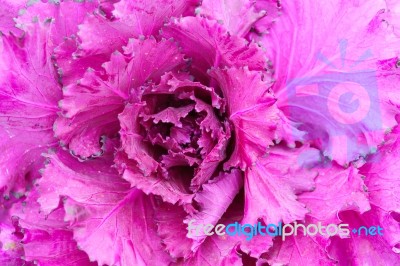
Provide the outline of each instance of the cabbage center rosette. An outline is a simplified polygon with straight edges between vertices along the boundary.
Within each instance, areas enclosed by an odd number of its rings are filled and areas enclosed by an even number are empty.
[[[120,134],[123,151],[129,160],[125,165],[126,160],[117,160],[124,156],[120,153],[116,160],[126,171],[123,177],[134,185],[148,193],[152,192],[160,195],[169,202],[174,203],[178,201],[182,203],[190,203],[192,193],[216,174],[227,155],[226,151],[231,137],[231,128],[227,119],[224,99],[214,89],[188,79],[179,80],[171,73],[167,73],[159,84],[142,87],[142,94],[138,102],[127,105],[119,117],[121,128]]]

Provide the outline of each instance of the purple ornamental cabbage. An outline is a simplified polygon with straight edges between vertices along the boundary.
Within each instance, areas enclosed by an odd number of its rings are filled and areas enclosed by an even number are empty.
[[[77,265],[400,265],[400,157],[400,92],[400,4],[394,0],[332,0],[322,1],[300,0],[162,0],[22,1],[0,0],[0,149],[0,265]],[[257,235],[249,241],[243,236],[189,235],[187,229],[192,220],[194,225],[242,223],[281,224],[349,224],[350,228],[379,225],[385,231],[382,236],[312,236],[294,235],[287,238]]]

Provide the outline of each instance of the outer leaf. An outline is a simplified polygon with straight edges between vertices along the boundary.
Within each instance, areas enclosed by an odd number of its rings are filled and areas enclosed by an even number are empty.
[[[318,176],[315,181],[315,190],[299,195],[299,201],[305,204],[310,211],[309,216],[313,217],[318,221],[322,221],[327,224],[339,222],[338,217],[338,212],[345,210],[354,210],[362,213],[371,209],[366,191],[365,193],[366,188],[360,174],[359,175],[358,170],[351,166],[350,168],[344,169],[335,163],[326,165],[324,168],[314,168],[318,172]]]
[[[390,245],[386,240],[384,236],[377,235],[375,236],[365,236],[365,232],[359,235],[351,233],[351,237],[342,239],[338,237],[332,238],[331,243],[328,247],[327,250],[330,255],[344,265],[361,265],[376,264],[388,266],[391,265],[395,265],[399,262],[400,256],[397,249],[397,254],[393,251]],[[376,226],[380,225],[375,217],[380,217],[379,210],[373,210],[370,216],[368,212],[363,215],[360,215],[352,211],[344,212],[340,215],[344,223],[350,224],[350,228],[358,228],[361,226]],[[382,232],[384,235],[394,233],[386,225]],[[399,225],[397,221],[397,239],[398,241]],[[388,226],[389,217],[384,220]]]
[[[372,156],[365,165],[360,168],[360,173],[365,176],[365,183],[368,189],[370,202],[376,206],[388,212],[394,211],[400,213],[400,179],[397,173],[400,167],[400,163],[393,159],[400,157],[400,137],[399,139],[400,128],[396,127],[394,131],[388,136],[387,141],[380,149],[378,153]]]
[[[383,234],[382,238],[384,239],[386,243],[399,258],[400,250],[400,218],[399,213],[393,212],[388,212],[377,207],[373,205],[372,206],[371,210],[362,214],[363,220],[369,224],[374,226],[379,225],[383,228]]]
[[[256,235],[250,241],[246,240],[246,237],[241,235],[229,236],[225,235],[221,236],[214,234],[211,236],[207,237],[203,243],[198,248],[191,258],[185,262],[185,265],[247,265],[245,257],[253,256],[253,259],[258,258],[272,246],[272,237]],[[226,225],[231,223],[240,222],[242,225],[243,211],[242,199],[243,194],[239,194],[232,203],[223,216],[218,222]]]
[[[16,235],[20,234],[24,235],[21,241],[23,249],[23,258],[28,262],[33,262],[32,265],[38,264],[45,266],[60,266],[64,265],[73,266],[93,266],[97,263],[91,263],[86,253],[79,249],[76,242],[73,238],[72,231],[67,228],[67,224],[64,220],[65,211],[62,207],[56,208],[49,216],[40,211],[40,207],[37,202],[37,191],[32,191],[24,201],[14,205],[12,211],[13,218],[16,219],[17,226]]]
[[[52,126],[57,114],[57,102],[61,96],[61,90],[55,78],[54,70],[51,63],[47,40],[48,29],[38,25],[31,33],[26,35],[23,42],[13,37],[3,37],[0,44],[1,55],[0,70],[3,73],[0,78],[0,147],[2,151],[0,158],[0,187],[10,191],[16,182],[23,188],[25,180],[38,177],[38,171],[44,160],[40,159],[40,154],[50,148],[56,145],[56,141],[53,137]],[[31,51],[39,51],[33,55]]]
[[[314,188],[313,181],[317,174],[315,171],[308,168],[319,159],[317,150],[306,147],[298,149],[291,149],[275,147],[267,154],[266,158],[261,158],[252,166],[247,169],[245,175],[245,211],[244,222],[253,224],[256,223],[258,218],[263,218],[266,224],[273,223],[278,224],[279,220],[285,223],[290,223],[296,220],[302,220],[307,212],[305,205],[297,200],[296,194]]]
[[[170,258],[163,250],[160,239],[157,235],[154,219],[154,211],[152,199],[139,190],[134,188],[130,189],[129,183],[119,178],[115,170],[111,167],[112,161],[107,158],[80,163],[70,156],[64,153],[50,155],[50,163],[46,168],[40,183],[43,192],[39,200],[44,209],[51,209],[47,202],[53,202],[61,197],[66,198],[64,205],[67,214],[65,220],[69,222],[74,233],[74,238],[82,249],[88,254],[90,259],[96,261],[101,265],[105,264],[112,265],[142,265],[155,264],[166,265],[170,262]],[[51,186],[51,189],[46,189],[45,184]],[[55,179],[65,180],[60,183]],[[80,189],[73,189],[80,186]],[[65,182],[69,183],[65,187]]]

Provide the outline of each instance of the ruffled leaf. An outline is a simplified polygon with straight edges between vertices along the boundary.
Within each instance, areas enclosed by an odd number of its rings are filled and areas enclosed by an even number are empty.
[[[238,67],[247,66],[251,70],[258,70],[262,71],[266,66],[266,60],[260,48],[254,44],[248,44],[245,39],[234,36],[230,36],[223,27],[216,22],[197,17],[186,17],[179,20],[176,20],[168,24],[162,31],[162,36],[168,38],[174,38],[182,48],[183,53],[191,59],[191,73],[200,80],[205,82],[209,82],[209,78],[205,72],[212,67]]]
[[[122,112],[125,102],[132,98],[137,99],[139,92],[139,87],[148,81],[159,81],[163,73],[173,69],[183,63],[182,55],[178,52],[178,48],[171,42],[164,40],[157,43],[153,38],[141,41],[132,39],[125,49],[125,55],[117,52],[112,55],[111,60],[103,65],[106,75],[88,70],[83,78],[78,83],[67,86],[63,91],[64,97],[60,104],[65,116],[58,118],[55,127],[56,136],[65,144],[69,144],[69,148],[77,155],[86,158],[100,153],[100,137],[104,135],[113,137],[119,130],[118,114]]]
[[[245,211],[244,222],[253,224],[256,223],[258,218],[262,218],[267,223],[273,223],[278,224],[279,220],[285,223],[290,223],[296,220],[302,220],[308,212],[304,204],[298,201],[296,194],[313,189],[314,185],[313,179],[318,175],[316,171],[309,169],[310,165],[315,164],[319,158],[318,150],[305,147],[297,149],[280,148],[275,147],[268,152],[265,158],[261,158],[253,165],[246,170],[245,175]]]
[[[394,211],[400,213],[400,179],[397,173],[400,167],[400,163],[394,159],[400,157],[400,137],[399,139],[400,128],[396,127],[394,131],[387,137],[387,142],[380,148],[378,153],[370,157],[365,165],[360,168],[360,173],[365,176],[365,183],[368,189],[370,202],[376,206],[388,212]]]
[[[11,225],[1,222],[0,225],[0,263],[3,265],[25,265],[30,265],[28,266],[34,265],[27,262],[22,259],[24,252],[23,246],[20,242],[20,240],[15,233],[15,227]]]
[[[305,204],[310,211],[308,215],[313,217],[319,221],[323,221],[327,224],[339,222],[338,217],[338,212],[346,210],[354,210],[362,213],[371,209],[366,191],[365,193],[366,188],[361,176],[358,172],[358,170],[351,166],[350,168],[344,169],[335,163],[326,165],[324,168],[313,168],[318,172],[318,176],[315,180],[315,190],[299,195],[299,201]]]
[[[272,238],[268,236],[255,235],[251,240],[246,240],[246,236],[240,235],[229,236],[226,234],[220,236],[214,233],[213,235],[207,237],[201,245],[197,246],[195,252],[185,263],[185,265],[239,265],[246,265],[246,258],[252,256],[254,262],[254,258],[259,258],[263,253],[267,252],[272,245]],[[240,221],[243,225],[243,194],[239,194],[232,203],[218,222],[218,224],[222,224],[226,225]]]
[[[214,1],[210,0],[206,0],[201,3],[200,12],[201,15],[210,19],[216,20],[220,23],[233,35],[243,36],[248,33],[250,29],[257,20],[265,14],[265,12],[257,12],[254,6],[254,2],[250,2],[249,0],[244,0],[226,1],[222,0]]]
[[[206,184],[202,185],[202,191],[200,191],[195,195],[194,199],[197,203],[199,207],[199,211],[191,215],[185,220],[185,224],[191,221],[194,226],[201,224],[203,225],[208,224],[216,225],[231,204],[243,185],[243,178],[241,172],[238,170],[233,170],[229,173],[222,173],[218,176]],[[192,237],[197,242],[193,248],[197,249],[198,245],[207,237],[201,234],[202,235],[196,235]]]
[[[280,237],[275,239],[273,248],[264,256],[267,262],[271,265],[291,265],[295,266],[308,265],[327,265],[331,266],[336,265],[336,261],[330,258],[325,250],[325,241],[320,241],[317,237],[305,236],[301,233],[296,236],[291,236],[287,237],[284,242]]]
[[[23,248],[23,258],[34,265],[55,266],[67,265],[72,266],[93,266],[98,264],[90,262],[86,253],[79,249],[77,244],[73,237],[72,231],[68,229],[68,225],[64,220],[65,213],[63,207],[56,207],[52,213],[47,215],[40,210],[40,205],[37,203],[38,195],[37,191],[32,191],[25,200],[14,205],[11,211],[16,228],[15,235],[21,235],[22,237],[20,241]]]
[[[51,25],[48,37],[52,41],[48,43],[53,48],[63,42],[64,38],[68,38],[78,33],[78,25],[82,23],[87,15],[96,11],[98,7],[97,1],[83,1],[65,0],[63,1],[50,1],[46,2],[42,1],[29,1],[26,8],[16,20],[17,26],[24,31],[28,32],[34,28],[36,23],[43,24],[51,24]]]
[[[198,2],[194,0],[187,1],[183,0],[175,1],[170,0],[166,1],[157,0],[149,2],[141,0],[132,2],[133,1],[123,0],[114,4],[112,14],[115,19],[111,20],[103,16],[97,14],[89,17],[81,26],[78,34],[82,41],[80,54],[85,56],[97,54],[104,54],[108,55],[116,50],[120,50],[122,46],[126,45],[129,38],[134,38],[156,36],[163,24],[172,17],[179,17],[182,15],[187,15],[194,14],[194,9]]]
[[[192,191],[190,191],[188,182],[193,174],[191,171],[183,172],[185,171],[179,171],[175,172],[182,177],[177,179],[173,178],[166,178],[160,174],[154,173],[146,175],[143,172],[144,164],[149,163],[158,169],[159,165],[156,161],[147,155],[144,161],[141,161],[139,165],[134,161],[127,157],[125,153],[119,152],[116,157],[116,164],[119,165],[119,169],[125,180],[129,181],[132,187],[136,187],[142,190],[147,194],[151,193],[162,197],[164,201],[174,204],[178,202],[181,204],[191,204],[193,197]],[[185,160],[184,160],[184,165],[191,163]]]
[[[186,260],[191,253],[191,249],[193,240],[187,237],[187,232],[186,225],[183,220],[186,218],[187,214],[183,207],[163,202],[158,202],[155,214],[157,225],[157,232],[162,240],[163,245],[165,245],[167,251],[172,257],[177,258],[183,257]]]
[[[357,265],[379,264],[380,265],[392,265],[399,261],[400,254],[396,254],[390,245],[386,240],[385,237],[378,234],[378,229],[376,229],[376,235],[373,236],[369,235],[365,235],[365,230],[361,229],[360,234],[351,232],[350,238],[343,238],[335,237],[331,238],[331,243],[327,248],[328,253],[335,259],[344,264]],[[374,226],[376,227],[380,225],[382,229],[382,224],[376,224],[377,220],[376,217],[380,216],[375,210],[370,210],[374,213],[370,216],[368,212],[363,215],[360,215],[352,211],[343,212],[340,216],[344,223],[350,224],[350,230],[355,228],[356,230],[363,226],[367,227]],[[387,226],[379,231],[385,235],[391,233]],[[397,235],[399,231],[398,222],[397,223]]]
[[[163,250],[154,219],[154,206],[152,199],[136,188],[130,189],[130,184],[120,178],[115,169],[111,168],[112,160],[107,157],[81,163],[67,154],[61,153],[50,155],[50,163],[46,168],[40,183],[42,194],[39,201],[44,209],[51,209],[56,199],[65,198],[64,205],[66,212],[65,220],[70,223],[75,239],[80,247],[87,253],[92,261],[96,261],[101,265],[105,264],[112,265],[142,265],[158,263],[164,266],[170,262],[170,258]],[[60,183],[55,179],[64,180]],[[65,187],[65,182],[69,183]]]
[[[141,0],[133,2],[128,0],[122,0],[113,6],[116,6],[112,14],[123,23],[131,27],[132,33],[135,36],[144,35],[142,36],[156,35],[165,22],[172,17],[189,16],[194,14],[194,9],[200,1],[194,0],[181,0],[175,1],[171,0],[163,1],[160,0],[148,1]]]
[[[2,0],[0,3],[1,7],[0,12],[0,31],[2,34],[9,35],[7,34],[12,33],[15,35],[19,35],[23,32],[15,26],[15,22],[14,20],[18,15],[21,9],[25,8],[25,0]]]
[[[266,153],[269,146],[274,145],[274,140],[279,141],[284,139],[294,146],[293,138],[290,138],[292,134],[297,134],[300,139],[301,133],[297,131],[277,108],[275,104],[275,99],[269,91],[270,84],[264,80],[268,77],[263,76],[260,72],[252,71],[246,68],[243,69],[231,68],[226,70],[215,69],[211,72],[211,76],[217,81],[220,88],[227,101],[228,109],[228,116],[235,128],[235,148],[229,161],[225,164],[224,168],[234,167],[238,166],[243,169],[253,164],[258,158]]]

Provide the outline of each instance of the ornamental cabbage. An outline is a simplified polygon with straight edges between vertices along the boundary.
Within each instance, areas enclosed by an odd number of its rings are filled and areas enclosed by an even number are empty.
[[[17,1],[0,0],[0,240],[0,265],[110,265],[398,265],[400,257],[400,179],[397,175],[400,165],[399,118],[400,110],[400,4],[390,0],[343,1],[279,0],[82,0]],[[244,236],[211,234],[203,232],[192,236],[188,231],[191,226],[230,224],[266,224],[340,225],[344,223],[353,228],[380,226],[385,234],[372,236],[351,233],[346,237],[338,235],[254,235],[249,242]]]

